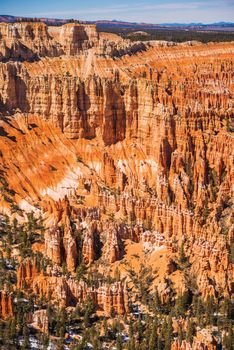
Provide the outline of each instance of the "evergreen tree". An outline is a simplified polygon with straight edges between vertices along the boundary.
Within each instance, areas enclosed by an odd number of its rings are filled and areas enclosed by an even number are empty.
[[[81,264],[77,267],[76,272],[76,277],[78,281],[82,280],[82,279],[86,280],[85,275],[86,277],[87,272],[87,268],[86,265],[82,264]]]
[[[24,350],[28,350],[30,347],[29,336],[29,332],[26,322],[23,327],[23,340],[22,349]]]
[[[10,321],[10,339],[12,339],[14,345],[17,345],[17,336],[16,323],[16,319],[14,318],[13,317]]]
[[[187,258],[185,254],[184,248],[184,244],[183,241],[180,247],[179,254],[179,264],[183,266],[187,261]]]
[[[164,350],[164,347],[161,335],[159,333],[157,344],[157,349],[160,350]]]
[[[180,326],[178,330],[178,338],[180,346],[181,344],[185,337],[184,338],[184,333],[182,327]]]
[[[112,318],[116,317],[115,316],[115,310],[113,306],[112,305],[110,312],[111,319]]]
[[[101,346],[97,336],[95,336],[93,340],[93,350],[101,350]]]
[[[90,313],[88,309],[85,310],[84,319],[84,326],[85,328],[89,326],[90,324]]]
[[[228,329],[224,337],[223,341],[223,345],[224,345],[226,350],[233,350],[234,348],[234,340],[233,327],[231,321],[228,326]]]
[[[156,289],[156,290],[154,294],[153,305],[153,309],[154,313],[160,313],[161,311],[161,301],[157,288]]]
[[[159,347],[157,347],[158,343],[157,330],[157,321],[155,320],[153,324],[150,337],[149,342],[149,350],[155,350]]]
[[[81,343],[76,346],[75,350],[83,350],[87,349],[87,344],[85,340],[83,338],[81,342]]]
[[[116,342],[116,346],[117,350],[122,350],[123,349],[122,345],[122,341],[121,336],[119,333],[117,336]]]
[[[151,318],[150,320],[149,316],[147,316],[145,326],[145,330],[144,335],[145,343],[147,346],[148,349],[149,347],[149,342],[151,334]]]
[[[104,319],[103,324],[104,336],[107,337],[108,337],[108,332],[109,334],[108,330],[108,326],[107,321],[108,320]]]
[[[130,350],[136,350],[136,345],[134,337],[131,337],[128,343],[127,349]]]
[[[172,322],[172,318],[170,316],[167,318],[169,319],[164,321],[164,333],[165,346],[165,350],[170,350],[171,348],[171,343],[173,335],[173,329]]]
[[[203,304],[200,297],[194,296],[193,299],[193,304],[195,317],[198,319],[198,322],[201,326],[203,323],[203,319],[204,309]]]
[[[143,338],[143,325],[140,319],[137,321],[136,330],[138,334],[138,341],[141,342]]]
[[[208,297],[205,303],[205,308],[206,320],[206,324],[211,325],[213,325],[215,320],[214,315],[214,314],[216,310],[216,304],[213,296],[208,296]]]
[[[182,316],[184,316],[191,303],[192,299],[192,296],[190,291],[185,291],[181,296],[180,294],[176,300],[175,308],[176,310],[176,314]]]
[[[63,339],[65,335],[66,329],[66,312],[65,308],[62,308],[58,314],[57,316],[56,323],[56,335],[61,338]]]
[[[4,336],[4,325],[2,321],[0,321],[0,342],[3,342]]]
[[[190,344],[191,346],[193,342],[193,338],[196,333],[196,328],[194,322],[190,320],[188,320],[187,331],[186,335],[186,339]]]
[[[130,318],[129,325],[129,336],[130,338],[133,337],[134,332],[133,327],[133,322],[132,318]]]

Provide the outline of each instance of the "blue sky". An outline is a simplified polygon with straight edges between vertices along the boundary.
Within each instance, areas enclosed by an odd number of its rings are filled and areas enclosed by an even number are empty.
[[[41,17],[73,18],[82,20],[115,19],[120,20],[152,23],[175,22],[181,22],[185,23],[194,22],[202,22],[207,23],[219,21],[230,21],[234,22],[234,0],[151,0],[122,0],[118,1],[104,0],[99,1],[91,0],[42,0],[38,1],[30,0],[0,0],[0,14]]]

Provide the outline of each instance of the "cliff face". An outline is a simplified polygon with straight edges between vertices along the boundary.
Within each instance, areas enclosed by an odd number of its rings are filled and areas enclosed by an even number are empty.
[[[92,300],[96,309],[102,311],[107,316],[109,316],[113,310],[118,315],[122,315],[129,312],[129,303],[128,290],[126,285],[119,282],[110,285],[100,282],[98,288],[89,287],[87,283],[83,281],[78,281],[73,278],[66,278],[63,276],[59,276],[58,271],[48,268],[46,272],[35,270],[35,261],[26,260],[26,262],[21,263],[17,271],[17,288],[26,291],[30,290],[40,297],[45,297],[59,305],[61,307],[66,307],[80,305],[89,298]],[[4,318],[8,317],[12,315],[12,302],[11,297],[2,292],[1,300],[2,310],[1,316]],[[41,313],[36,313],[33,318],[35,323],[40,324]]]
[[[12,295],[8,293],[5,291],[1,291],[0,294],[0,316],[2,319],[6,319],[12,316],[13,314],[13,300]]]
[[[121,270],[121,259],[132,262],[131,247],[138,248],[141,260],[159,272],[154,280],[162,300],[167,300],[170,289],[165,278],[170,277],[178,292],[185,289],[185,283],[175,262],[183,245],[190,271],[196,282],[198,291],[205,301],[209,295],[230,297],[232,292],[231,276],[233,272],[231,249],[233,242],[233,123],[233,43],[186,44],[130,44],[119,39],[115,42],[107,36],[98,35],[94,26],[68,24],[59,28],[47,27],[42,23],[0,24],[1,61],[0,66],[0,111],[3,118],[0,122],[1,176],[7,179],[8,187],[2,186],[0,207],[2,212],[16,216],[21,211],[41,213],[46,224],[41,251],[53,267],[42,272],[35,261],[24,259],[17,271],[17,287],[51,299],[66,307],[82,302],[90,295],[97,308],[109,315],[113,309],[117,315],[128,312],[129,291],[123,282],[108,283],[103,276],[113,276],[115,268],[120,268],[121,279],[128,279],[126,271]],[[102,274],[102,280],[93,288],[84,280],[75,280],[75,274],[81,265],[92,270],[93,266]],[[175,342],[174,349],[186,349],[190,346],[185,342],[181,345]],[[4,200],[10,189],[15,189],[10,201]],[[193,348],[203,347],[205,343],[197,341]],[[161,264],[161,255],[166,257]]]
[[[183,140],[188,132],[194,132],[198,130],[217,130],[231,115],[230,95],[233,87],[232,78],[232,61],[227,57],[233,52],[232,47],[222,43],[218,49],[210,44],[205,47],[193,46],[186,48],[186,59],[181,55],[185,50],[184,46],[178,47],[152,48],[140,54],[141,64],[132,65],[129,57],[119,59],[117,67],[114,60],[96,56],[95,51],[90,50],[80,56],[62,60],[58,59],[50,60],[45,58],[32,64],[24,63],[13,63],[1,64],[1,72],[4,83],[0,88],[0,96],[5,110],[12,110],[19,108],[22,112],[36,114],[51,120],[62,129],[67,136],[73,138],[84,137],[89,139],[101,135],[102,139],[106,145],[133,138],[145,143],[154,142],[158,143],[157,154],[151,154],[157,157],[164,167],[168,165],[170,159],[160,159],[160,149],[163,154],[167,153],[169,158],[175,149],[179,147],[179,140],[181,136]],[[217,59],[214,65],[210,66],[211,60],[209,55],[211,49],[216,55]],[[165,67],[161,56],[164,55],[165,61],[170,60],[171,64]],[[155,57],[149,69],[146,63],[149,58]],[[198,51],[201,56],[193,63],[194,54]],[[172,65],[179,59],[183,67]],[[215,86],[219,80],[223,82],[221,87]],[[190,130],[186,129],[188,122]]]
[[[13,24],[5,23],[1,23],[0,28],[1,45],[0,54],[0,60],[5,61],[9,59],[22,60],[37,60],[41,57],[47,56],[52,57],[63,55],[75,55],[82,51],[90,48],[97,44],[98,40],[98,34],[94,25],[67,24],[61,27],[48,27],[43,23],[36,23],[22,22]]]

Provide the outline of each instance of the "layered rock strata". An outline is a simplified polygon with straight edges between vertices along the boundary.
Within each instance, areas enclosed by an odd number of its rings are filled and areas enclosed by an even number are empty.
[[[59,28],[47,28],[43,23],[0,25],[1,61],[0,65],[1,159],[0,170],[9,185],[2,188],[1,210],[11,216],[14,209],[30,211],[39,209],[44,216],[46,228],[43,247],[45,256],[58,266],[58,275],[63,264],[72,275],[81,261],[88,266],[101,261],[109,265],[117,263],[125,253],[124,244],[126,240],[144,245],[146,255],[165,247],[169,258],[178,259],[178,253],[182,244],[200,293],[205,300],[209,295],[231,297],[233,266],[231,252],[233,241],[233,116],[233,43],[189,43],[168,45],[151,43],[144,46],[138,44],[135,53],[126,49],[129,44],[118,39],[116,44],[110,44],[110,38],[99,37],[94,26],[68,24]],[[71,287],[65,276],[44,275],[27,260],[18,269],[17,288],[31,287],[40,295],[54,293],[54,298],[59,298],[65,306],[80,299],[77,288],[85,295],[88,288],[75,283],[75,287]],[[122,288],[117,284],[112,288],[106,285],[96,289],[93,296],[98,305],[107,313],[113,306],[117,314],[126,311]],[[10,188],[15,189],[11,199],[19,208],[15,207],[6,200]],[[166,286],[162,286],[162,298],[167,299]],[[166,272],[172,274],[176,266],[172,263]],[[106,298],[104,303],[100,294]]]

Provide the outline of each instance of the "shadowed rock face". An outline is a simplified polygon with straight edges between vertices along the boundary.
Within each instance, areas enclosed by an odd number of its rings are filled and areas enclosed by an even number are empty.
[[[183,244],[200,293],[205,300],[209,295],[230,297],[232,288],[230,277],[234,271],[230,258],[230,248],[233,241],[233,157],[233,59],[234,43],[186,44],[172,45],[160,43],[136,44],[137,48],[122,40],[98,35],[94,26],[68,24],[58,28],[34,23],[0,24],[1,61],[0,66],[0,110],[2,117],[0,128],[1,170],[15,192],[14,201],[24,211],[41,210],[46,228],[41,252],[58,268],[42,272],[34,262],[23,261],[18,268],[17,287],[24,288],[25,283],[40,295],[50,295],[53,300],[60,300],[62,306],[70,306],[82,301],[91,295],[96,306],[109,315],[113,307],[117,314],[128,312],[129,291],[124,283],[117,282],[110,286],[106,281],[92,289],[86,283],[75,281],[74,274],[81,261],[87,266],[100,263],[99,269],[104,274],[112,273],[122,258],[128,259],[131,246],[141,247],[149,262],[160,271],[155,283],[163,299],[167,297],[169,288],[164,279],[169,274],[178,290],[184,290],[185,286],[179,274],[175,274],[179,247]],[[165,271],[160,269],[159,256],[155,255],[161,249],[166,250]],[[2,198],[0,204],[1,211],[13,216],[12,207]],[[174,342],[174,349],[188,349],[188,343],[179,344]],[[70,279],[60,275],[64,264],[70,274]],[[194,346],[200,346],[198,339]]]
[[[7,59],[24,60],[37,60],[41,57],[47,56],[52,57],[63,55],[75,55],[82,51],[92,47],[96,45],[98,41],[98,34],[94,25],[87,25],[67,24],[61,27],[52,27],[48,28],[44,23],[34,23],[23,22],[11,24],[1,23],[0,27],[1,47],[0,53],[1,60],[6,61]]]

